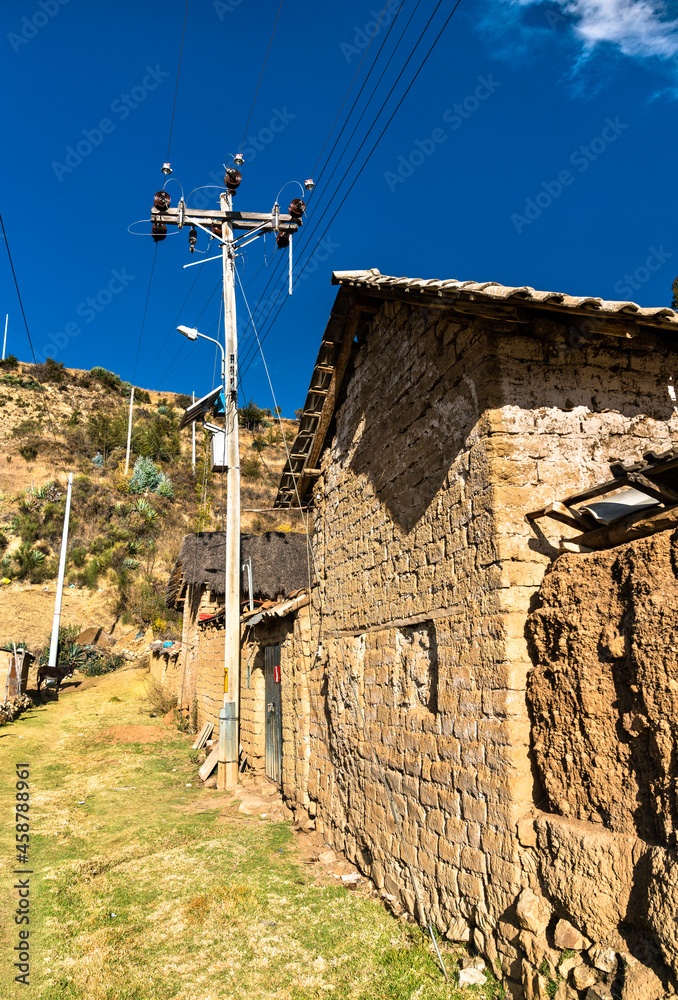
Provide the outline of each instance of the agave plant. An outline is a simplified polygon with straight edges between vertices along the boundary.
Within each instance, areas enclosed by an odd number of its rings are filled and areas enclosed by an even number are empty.
[[[157,519],[157,513],[153,507],[143,498],[140,498],[132,503],[132,509],[137,513],[142,516],[147,523],[151,523]]]

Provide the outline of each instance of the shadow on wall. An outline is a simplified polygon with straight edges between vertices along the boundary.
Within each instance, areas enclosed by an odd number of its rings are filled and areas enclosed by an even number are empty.
[[[675,411],[666,388],[674,362],[672,352],[666,351],[666,371],[650,375],[629,369],[628,344],[623,340],[617,365],[609,364],[611,338],[601,338],[587,345],[586,351],[567,351],[569,327],[548,319],[538,319],[509,333],[493,329],[493,320],[455,322],[453,314],[395,304],[395,315],[389,319],[384,309],[377,315],[358,355],[349,390],[337,417],[337,457],[355,473],[369,478],[376,494],[400,529],[407,533],[418,523],[445,481],[456,460],[474,444],[474,430],[486,409],[508,405],[524,411],[585,407],[592,412],[615,411],[627,418],[644,416],[667,422]],[[632,343],[637,354],[653,351],[660,357],[662,346],[655,334],[644,332]],[[457,474],[469,475],[464,463],[457,463]],[[524,360],[539,354],[539,360]]]

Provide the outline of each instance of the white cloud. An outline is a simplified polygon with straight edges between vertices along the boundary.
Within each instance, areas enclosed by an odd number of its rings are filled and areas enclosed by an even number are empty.
[[[500,0],[501,4],[515,8],[547,4],[551,11],[557,10],[571,22],[574,35],[582,43],[585,53],[590,53],[598,46],[605,44],[611,45],[627,57],[671,59],[678,53],[678,19],[675,15],[676,0],[579,0]]]

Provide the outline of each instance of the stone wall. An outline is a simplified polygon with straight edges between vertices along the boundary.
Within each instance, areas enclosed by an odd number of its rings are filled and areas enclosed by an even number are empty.
[[[561,556],[545,579],[540,592],[540,606],[529,616],[527,626],[536,665],[529,675],[528,702],[532,716],[534,757],[542,793],[536,856],[544,889],[560,906],[561,914],[591,938],[606,940],[620,951],[656,950],[654,966],[667,982],[665,964],[678,974],[676,862],[678,707],[678,532],[673,531],[634,541],[602,553]],[[596,858],[595,877],[586,878],[587,862]]]
[[[643,332],[634,340],[599,338],[571,352],[571,331],[546,317],[516,330],[492,322],[386,301],[357,352],[316,493],[314,544],[320,579],[312,607],[311,628],[323,651],[310,667],[310,762],[307,792],[325,835],[411,912],[424,912],[451,938],[472,941],[503,976],[512,997],[535,996],[551,910],[541,935],[525,926],[526,892],[543,901],[542,882],[530,843],[537,837],[531,817],[542,793],[531,752],[526,687],[532,664],[525,635],[526,616],[561,535],[571,531],[527,524],[526,512],[608,476],[611,460],[638,460],[648,448],[660,450],[673,443],[678,427],[667,388],[675,355],[654,333]],[[411,871],[421,884],[422,907],[417,907]],[[517,834],[528,816],[527,848]]]
[[[282,619],[276,618],[267,619],[253,627],[244,626],[242,641],[241,676],[241,741],[250,768],[261,773],[265,772],[265,725],[266,717],[264,665],[266,647],[280,645],[282,723],[282,776],[281,789],[288,805],[293,809],[309,807],[307,791],[309,755],[309,723],[310,715],[308,677],[312,655],[308,606],[295,614]]]

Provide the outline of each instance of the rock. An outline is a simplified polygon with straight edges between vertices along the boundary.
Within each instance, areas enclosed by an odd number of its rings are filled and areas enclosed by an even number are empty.
[[[526,816],[517,821],[517,834],[520,844],[525,847],[537,847],[537,839],[533,817]]]
[[[516,915],[520,926],[526,930],[538,935],[543,935],[551,917],[553,910],[550,904],[544,897],[538,896],[529,889],[524,889],[520,894],[516,907]]]
[[[585,1000],[615,1000],[609,987],[606,984],[600,983],[589,988],[585,995]]]
[[[486,976],[481,970],[472,968],[459,970],[458,983],[459,987],[470,985],[481,985],[486,983]]]
[[[624,953],[619,956],[624,964],[624,982],[621,994],[621,1000],[661,1000],[665,995],[664,987],[660,979],[652,969],[642,964],[630,954]]]
[[[470,939],[470,929],[467,923],[461,917],[456,917],[450,922],[445,935],[450,941],[461,942],[467,943]]]
[[[554,942],[557,949],[564,950],[572,950],[579,951],[588,949],[591,945],[590,940],[583,935],[570,923],[566,920],[560,919],[556,926],[554,936]]]
[[[468,956],[463,958],[461,964],[462,969],[470,969],[472,968],[481,971],[485,970],[486,965],[482,958]]]
[[[589,957],[595,968],[605,973],[612,973],[616,972],[618,963],[617,962],[616,952],[610,948],[604,948],[598,945],[594,945],[588,952]]]
[[[208,778],[207,778],[202,787],[209,788],[217,788],[217,775],[215,774]]]
[[[520,934],[519,939],[520,945],[524,951],[529,965],[534,969],[538,969],[542,967],[545,961],[551,974],[555,979],[558,962],[560,957],[559,953],[549,947],[545,937],[536,935],[524,930]]]
[[[333,850],[327,850],[318,855],[318,861],[324,865],[328,865],[332,864],[337,860],[337,856]]]
[[[583,964],[573,969],[570,977],[572,985],[578,990],[584,990],[597,984],[599,977],[596,971]]]
[[[572,970],[583,963],[583,959],[581,955],[575,955],[561,961],[558,971],[566,980]]]

